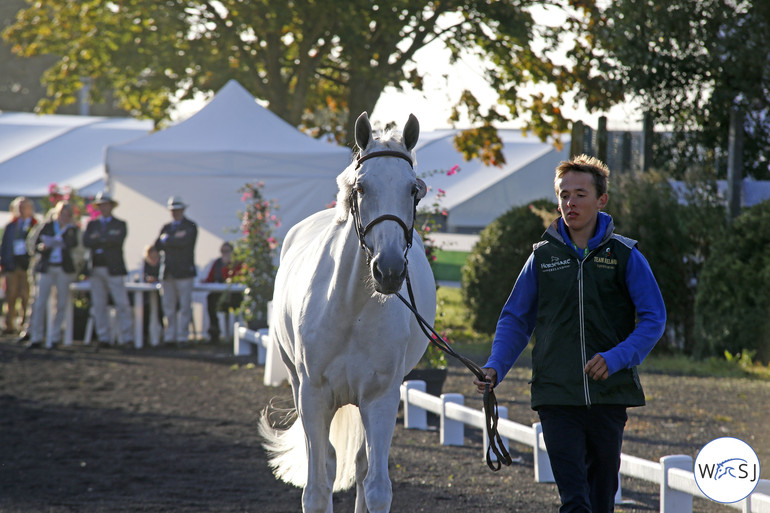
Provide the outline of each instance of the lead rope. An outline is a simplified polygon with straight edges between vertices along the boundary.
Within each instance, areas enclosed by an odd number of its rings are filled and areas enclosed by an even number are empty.
[[[497,429],[499,417],[497,400],[491,384],[487,383],[483,396],[483,404],[489,444],[486,451],[486,462],[491,471],[498,471],[503,464],[509,467],[512,463],[512,459],[504,445]],[[396,296],[407,306],[414,315],[422,331],[434,345],[444,352],[460,361],[482,382],[486,381],[486,377],[478,365],[466,357],[454,351],[426,320],[418,313],[409,275],[407,270],[406,280],[410,303],[397,291]],[[496,457],[496,462],[491,459],[492,452]]]

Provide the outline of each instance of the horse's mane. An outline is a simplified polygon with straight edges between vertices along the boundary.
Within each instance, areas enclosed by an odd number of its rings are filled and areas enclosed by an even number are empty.
[[[351,162],[337,177],[338,192],[336,202],[336,216],[335,221],[338,223],[343,223],[347,221],[349,214],[351,205],[349,200],[351,191],[356,182],[357,172],[357,161],[363,150],[359,149],[354,154]],[[417,166],[416,153],[413,148],[410,153],[406,151],[402,141],[402,135],[400,131],[395,129],[390,129],[377,136],[373,136],[374,141],[370,146],[377,145],[383,147],[381,149],[400,151],[410,154],[413,164],[413,168]]]

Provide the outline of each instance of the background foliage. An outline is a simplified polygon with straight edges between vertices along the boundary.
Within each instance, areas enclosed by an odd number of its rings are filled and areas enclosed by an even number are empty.
[[[470,315],[470,322],[473,329],[490,334],[494,332],[499,315],[512,289],[516,279],[532,250],[532,245],[539,241],[546,227],[541,216],[534,212],[530,205],[513,208],[491,223],[481,232],[479,241],[474,247],[466,262],[462,275],[463,301]],[[554,212],[556,204],[548,200],[540,200],[532,203],[533,208]]]
[[[770,201],[765,201],[745,211],[733,221],[729,230],[716,240],[710,256],[705,262],[698,287],[696,305],[698,338],[704,342],[699,352],[701,356],[720,355],[726,351],[733,354],[745,353],[766,363],[770,361]]]
[[[423,72],[414,65],[414,53],[432,43],[442,45],[451,52],[453,61],[469,53],[483,57],[487,63],[486,78],[501,94],[501,101],[517,119],[530,110],[543,110],[541,116],[551,121],[561,118],[559,110],[547,110],[523,86],[528,83],[555,80],[549,55],[540,52],[531,11],[533,4],[524,0],[487,1],[483,0],[395,0],[383,3],[366,0],[312,0],[244,2],[239,0],[189,1],[123,0],[119,2],[51,0],[30,3],[2,34],[20,56],[56,55],[58,59],[43,75],[49,94],[37,107],[48,113],[76,100],[82,76],[91,78],[90,98],[97,101],[113,89],[121,107],[134,115],[164,120],[173,101],[192,97],[197,92],[209,93],[222,87],[230,79],[235,79],[268,104],[270,109],[294,126],[304,125],[316,135],[327,132],[345,141],[345,132],[362,110],[371,112],[385,87],[423,89]],[[481,120],[495,120],[501,114],[491,107],[485,115],[470,106],[470,111]],[[550,123],[537,123],[542,134],[555,133]],[[460,102],[473,105],[473,94],[467,91]]]

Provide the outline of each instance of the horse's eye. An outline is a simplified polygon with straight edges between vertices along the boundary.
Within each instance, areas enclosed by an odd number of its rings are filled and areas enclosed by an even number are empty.
[[[414,185],[413,185],[411,194],[412,196],[416,196],[418,193],[420,189],[418,185],[416,184]]]
[[[362,194],[364,193],[364,189],[362,185],[359,183],[360,184],[356,184],[356,191],[358,194]]]

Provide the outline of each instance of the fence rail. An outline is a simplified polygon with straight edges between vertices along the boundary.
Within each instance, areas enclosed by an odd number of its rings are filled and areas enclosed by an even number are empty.
[[[404,426],[408,429],[427,429],[427,412],[439,415],[439,432],[441,445],[464,445],[464,429],[466,425],[481,430],[485,434],[482,449],[485,456],[487,440],[483,410],[474,410],[463,405],[464,395],[451,393],[436,397],[425,392],[425,381],[407,381],[401,385],[400,393],[404,408]],[[668,455],[656,462],[625,454],[621,454],[620,475],[658,484],[660,488],[660,513],[691,513],[693,509],[693,497],[707,499],[697,486],[693,472],[693,458],[687,455]],[[507,420],[507,409],[500,406],[498,430],[506,446],[511,441],[533,448],[535,482],[554,482],[540,423],[535,423],[530,427]],[[770,480],[760,480],[753,494],[741,501],[724,506],[748,513],[770,513]],[[621,501],[621,489],[616,495],[616,503]]]
[[[477,410],[464,406],[464,395],[454,393],[443,394],[439,397],[426,393],[425,381],[406,381],[401,385],[400,394],[404,409],[404,428],[426,430],[428,426],[427,416],[429,412],[439,416],[440,444],[451,446],[464,446],[464,431],[466,425],[483,431],[482,458],[488,444],[483,410]],[[693,497],[707,499],[697,486],[693,472],[693,458],[687,455],[666,455],[656,462],[629,455],[621,454],[620,475],[658,484],[660,488],[660,513],[693,513]],[[511,441],[533,448],[535,482],[554,482],[540,423],[526,426],[507,419],[507,408],[499,406],[498,430],[506,449]],[[253,331],[235,324],[234,353],[238,355],[248,355],[256,352],[258,363],[266,366],[265,384],[277,384],[281,374],[275,367],[282,365],[275,355],[268,354],[269,340],[267,330]],[[754,492],[744,500],[724,506],[747,513],[770,513],[770,480],[759,480]],[[620,486],[616,496],[616,502],[621,502],[621,491]]]

